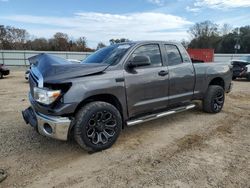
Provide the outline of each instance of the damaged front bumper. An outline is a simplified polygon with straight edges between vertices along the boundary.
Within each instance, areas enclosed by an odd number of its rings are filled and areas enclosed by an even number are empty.
[[[22,112],[23,118],[26,123],[27,124],[29,124],[33,127],[42,135],[56,139],[61,140],[67,140],[71,124],[71,120],[70,119],[66,117],[57,116],[53,116],[45,115],[34,111],[32,107],[30,107],[23,111]]]

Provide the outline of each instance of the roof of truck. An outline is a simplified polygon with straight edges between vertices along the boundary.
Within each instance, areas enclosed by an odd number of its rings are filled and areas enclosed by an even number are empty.
[[[161,43],[176,44],[180,44],[180,43],[172,41],[166,41],[152,40],[145,40],[141,41],[131,41],[127,42],[117,43],[118,44],[135,44],[150,43]]]

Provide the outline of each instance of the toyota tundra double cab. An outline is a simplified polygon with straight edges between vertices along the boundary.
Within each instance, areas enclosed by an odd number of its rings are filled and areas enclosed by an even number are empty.
[[[25,122],[33,127],[42,135],[61,140],[66,140],[72,135],[78,144],[83,148],[89,151],[98,151],[106,149],[112,146],[117,139],[121,131],[124,127],[134,125],[165,116],[194,108],[195,106],[194,100],[201,100],[203,103],[203,111],[210,113],[217,113],[222,110],[225,98],[225,92],[229,92],[231,88],[232,72],[230,65],[226,64],[208,63],[199,64],[192,63],[190,58],[185,49],[182,45],[173,42],[153,41],[145,41],[141,42],[131,42],[112,45],[101,49],[89,56],[79,64],[73,64],[66,60],[61,58],[45,54],[40,54],[29,59],[32,65],[29,78],[30,89],[29,98],[31,106],[22,112]]]

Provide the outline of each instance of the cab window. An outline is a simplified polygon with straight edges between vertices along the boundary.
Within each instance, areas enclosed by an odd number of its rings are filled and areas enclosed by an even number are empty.
[[[133,52],[132,57],[133,59],[136,56],[146,56],[150,59],[150,63],[152,64],[148,65],[149,67],[154,66],[162,66],[162,61],[159,45],[157,44],[147,44],[149,45],[144,45],[139,47]]]
[[[181,55],[177,47],[178,46],[168,44],[166,45],[165,46],[167,53],[168,61],[168,65],[171,66],[181,64],[183,63],[183,60]]]

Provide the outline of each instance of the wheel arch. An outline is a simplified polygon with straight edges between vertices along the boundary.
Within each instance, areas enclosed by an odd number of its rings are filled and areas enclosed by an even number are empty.
[[[208,85],[208,86],[215,85],[221,86],[225,91],[225,82],[223,78],[219,77],[214,77],[216,78],[211,79]]]
[[[123,108],[120,101],[119,101],[117,97],[111,94],[95,94],[97,95],[90,96],[81,101],[77,106],[74,112],[74,116],[80,109],[80,108],[87,104],[91,102],[97,101],[106,102],[116,107],[120,113],[122,118],[122,128],[124,128],[125,116],[124,118]],[[75,123],[75,121],[73,120],[70,126],[68,134],[68,138],[70,138],[73,134],[74,127]],[[126,116],[126,114],[124,115]]]
[[[90,96],[80,102],[77,107],[74,114],[76,114],[82,106],[86,105],[86,104],[91,102],[98,101],[106,102],[116,107],[119,112],[120,112],[122,119],[123,121],[124,119],[124,115],[123,110],[124,110],[121,103],[117,97],[111,94],[99,94],[91,96]]]

